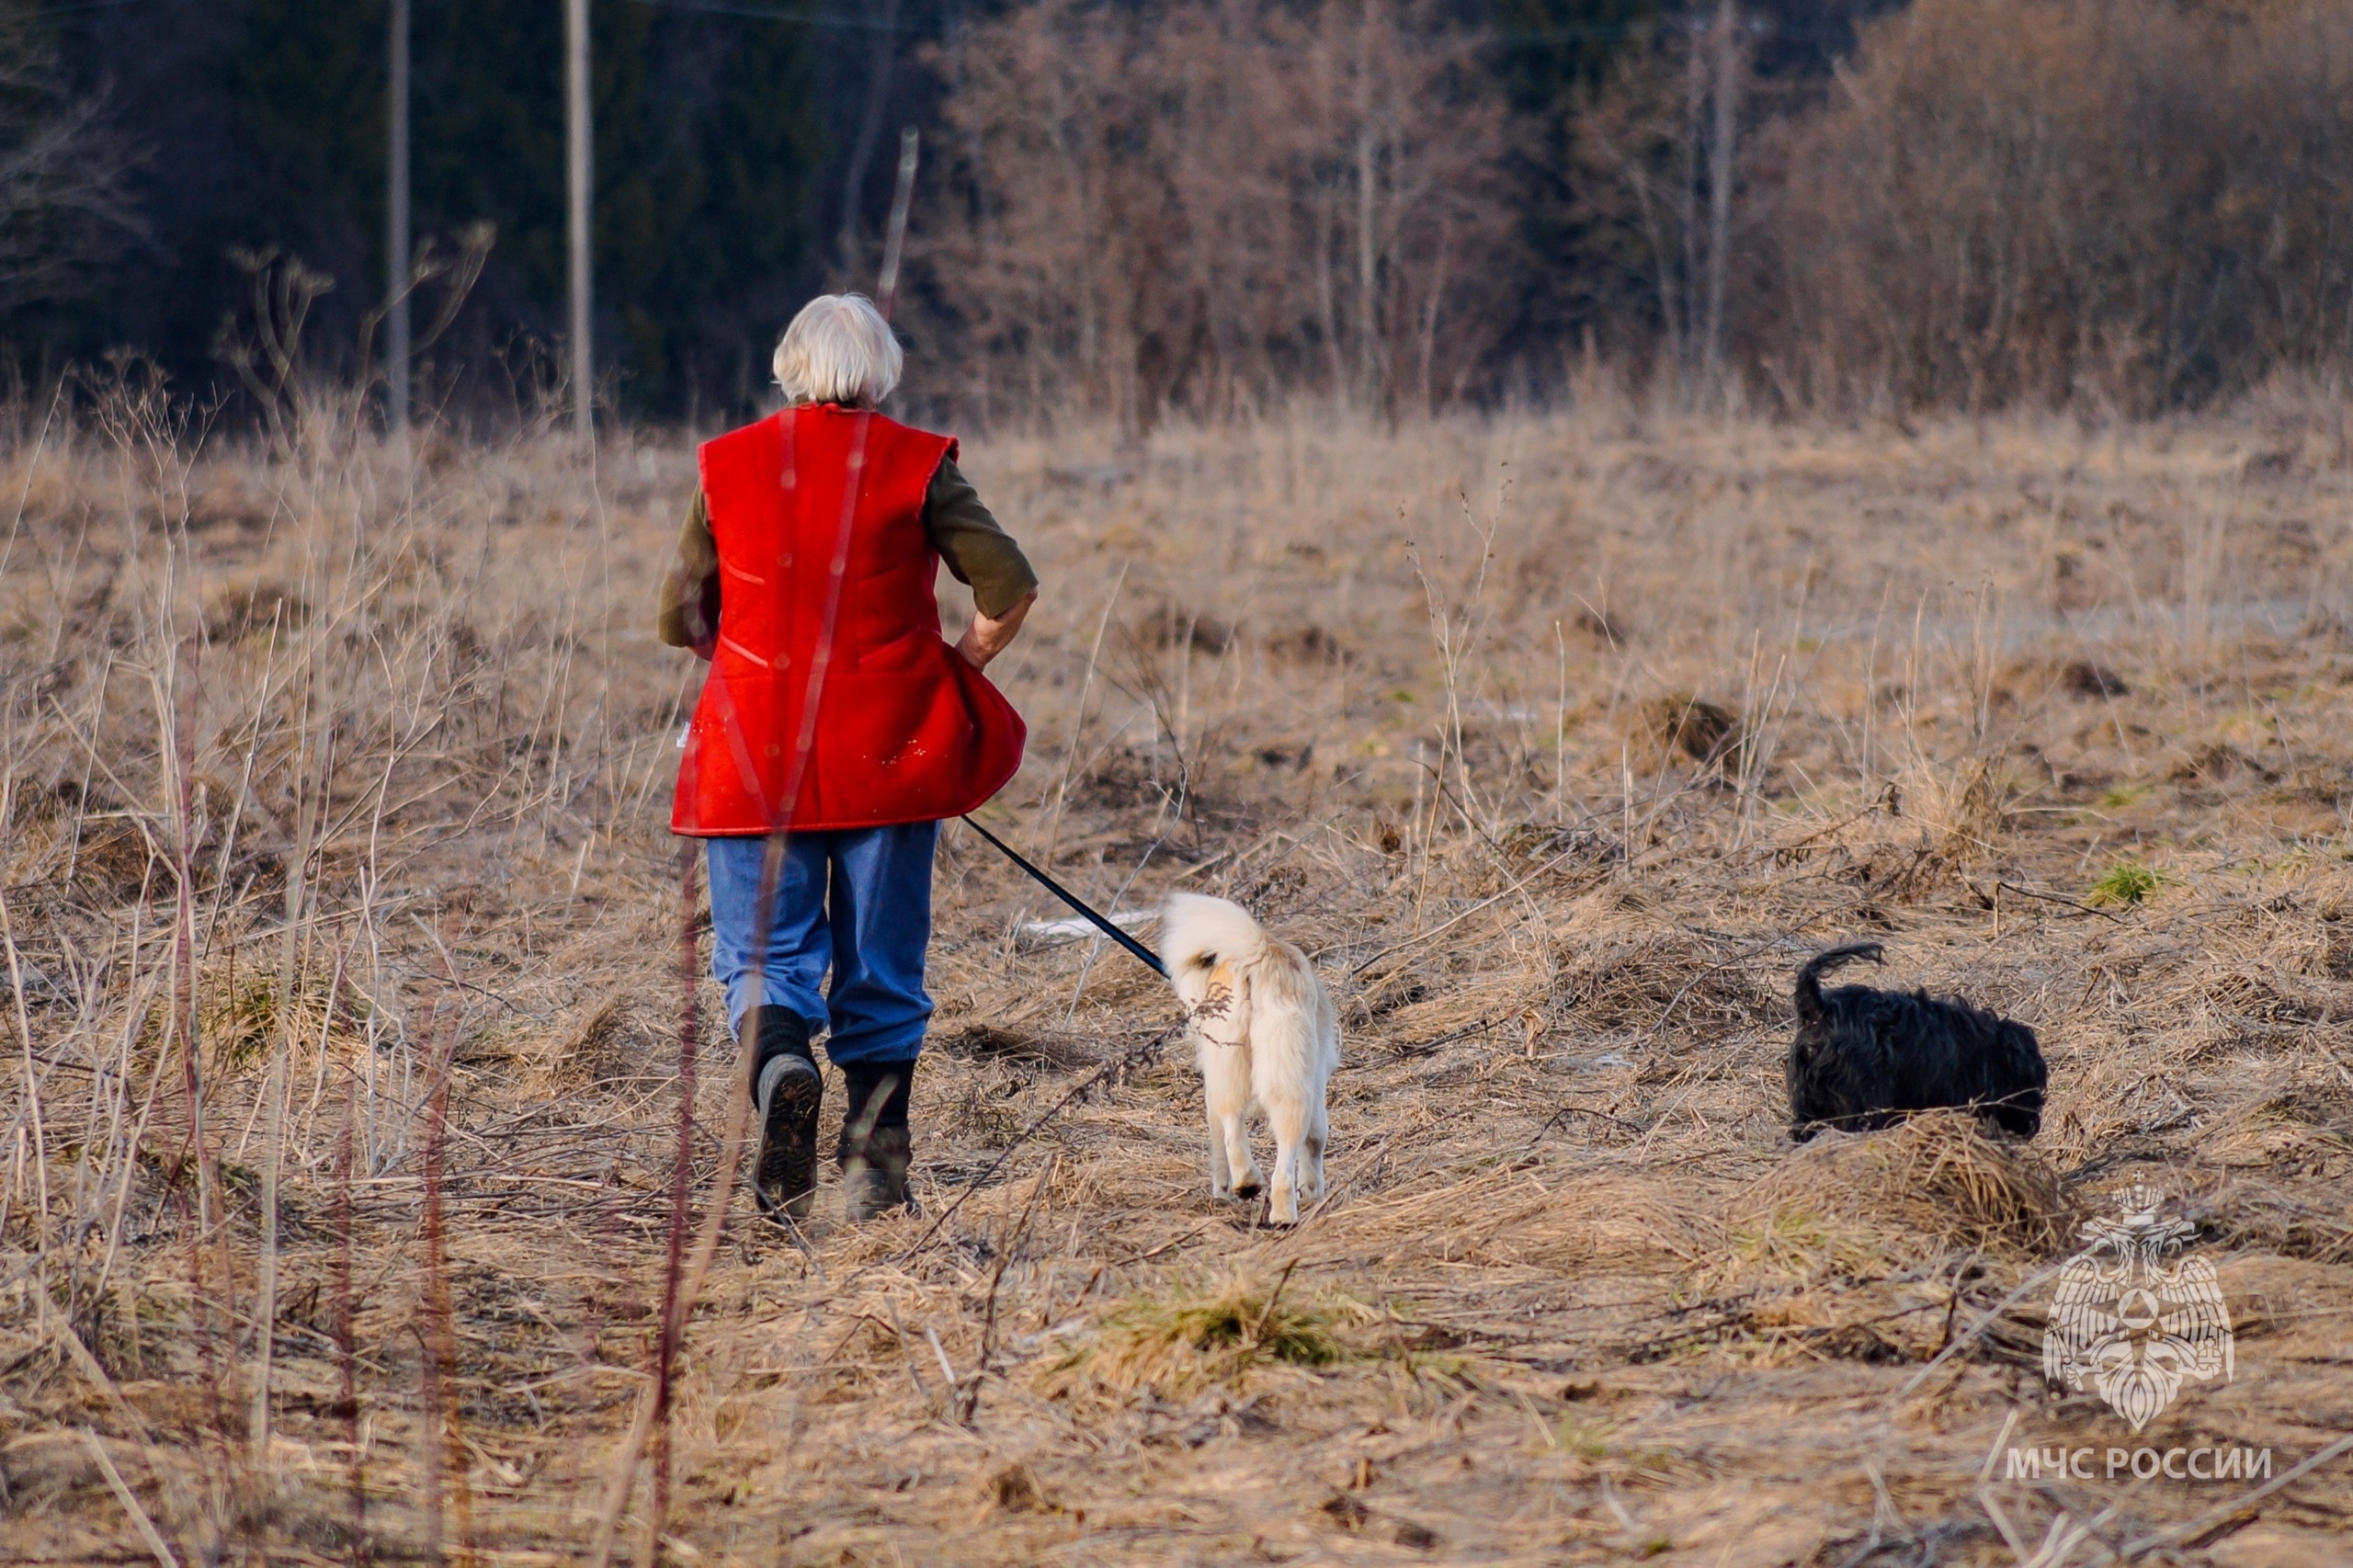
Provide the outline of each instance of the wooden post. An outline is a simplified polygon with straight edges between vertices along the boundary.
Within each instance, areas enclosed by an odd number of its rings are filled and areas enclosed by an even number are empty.
[[[1733,182],[1736,97],[1741,60],[1736,32],[1737,14],[1734,0],[1722,0],[1713,27],[1715,51],[1712,115],[1709,165],[1710,215],[1704,359],[1701,390],[1703,401],[1722,400],[1722,336],[1727,280],[1730,214]]]
[[[566,74],[570,303],[570,362],[574,425],[583,439],[593,437],[594,362],[592,332],[593,304],[591,267],[592,143],[589,67],[588,0],[566,0]]]
[[[385,346],[386,405],[389,428],[396,435],[405,432],[410,419],[411,317],[409,304],[411,262],[410,81],[411,0],[391,0],[388,114],[387,305]]]

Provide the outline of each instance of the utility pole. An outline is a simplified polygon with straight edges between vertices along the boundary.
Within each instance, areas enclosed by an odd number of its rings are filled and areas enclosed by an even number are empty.
[[[859,255],[859,209],[867,174],[881,130],[899,46],[898,30],[901,0],[886,0],[876,36],[865,108],[851,149],[845,186],[843,217],[836,243],[841,274],[847,279],[862,269],[863,259]]]
[[[566,57],[570,308],[570,363],[574,426],[584,440],[593,437],[594,358],[592,337],[593,301],[590,251],[592,173],[588,21],[588,0],[566,0]]]
[[[1722,401],[1722,335],[1727,279],[1730,217],[1733,181],[1736,99],[1741,66],[1735,0],[1721,0],[1713,29],[1715,51],[1712,127],[1709,162],[1710,211],[1705,347],[1701,394],[1704,399]]]
[[[411,0],[391,0],[388,167],[387,291],[385,368],[388,425],[394,436],[405,434],[410,417],[411,317],[409,304],[411,264],[410,79]]]

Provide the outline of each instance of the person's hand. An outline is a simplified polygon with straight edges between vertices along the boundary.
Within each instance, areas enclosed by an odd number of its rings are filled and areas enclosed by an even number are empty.
[[[979,612],[976,606],[973,620],[957,642],[956,651],[976,669],[983,670],[1012,643],[1037,596],[1034,589],[998,617],[993,618]]]

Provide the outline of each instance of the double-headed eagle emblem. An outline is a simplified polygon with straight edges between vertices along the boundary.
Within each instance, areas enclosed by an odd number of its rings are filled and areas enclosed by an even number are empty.
[[[2044,1371],[2052,1383],[2083,1391],[2088,1383],[2137,1432],[2171,1403],[2186,1380],[2232,1379],[2235,1346],[2229,1314],[2212,1264],[2202,1258],[2165,1259],[2194,1233],[2188,1221],[2159,1217],[2163,1195],[2138,1185],[2126,1193],[2123,1214],[2087,1221],[2079,1230],[2090,1244],[2063,1265],[2044,1338]]]

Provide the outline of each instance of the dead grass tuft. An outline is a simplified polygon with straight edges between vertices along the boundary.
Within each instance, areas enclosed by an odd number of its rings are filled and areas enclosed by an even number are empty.
[[[1587,1029],[1655,1028],[1672,1023],[1712,1028],[1739,1028],[1778,1024],[1789,1015],[1785,981],[1728,934],[1704,932],[1649,910],[1625,888],[1608,885],[1586,895],[1573,904],[1554,940],[1553,1003],[1563,1017]]]
[[[1308,623],[1278,631],[1268,638],[1267,645],[1268,653],[1278,659],[1306,665],[1338,664],[1347,658],[1346,648],[1337,635],[1321,624]]]
[[[1727,709],[1687,692],[1674,692],[1644,701],[1636,710],[1632,738],[1639,752],[1654,764],[1678,757],[1704,767],[1722,762],[1742,741],[1739,721]]]
[[[1026,1463],[1015,1461],[1000,1467],[987,1477],[983,1485],[983,1520],[995,1514],[1029,1515],[1049,1514],[1058,1511],[1033,1469]]]
[[[1048,1030],[1008,1029],[980,1022],[944,1031],[930,1043],[930,1048],[976,1062],[997,1062],[1024,1066],[1044,1066],[1063,1072],[1092,1064],[1097,1059],[1093,1049],[1085,1040]]]
[[[2184,1198],[2184,1215],[2199,1226],[2200,1234],[2228,1247],[2256,1250],[2325,1264],[2353,1263],[2353,1201],[2340,1192],[2308,1196],[2290,1195],[2261,1181],[2229,1176],[2208,1179]],[[2334,1169],[2346,1169],[2345,1155],[2353,1149],[2341,1136],[2331,1140]]]
[[[85,819],[81,824],[77,841],[69,846],[74,881],[111,900],[133,898],[143,886],[168,874],[154,840],[137,823],[118,817]]]
[[[264,582],[237,585],[218,595],[207,607],[204,620],[205,636],[212,642],[224,643],[264,633],[284,633],[301,630],[311,619],[312,608],[301,596],[280,585]]]
[[[2062,666],[2059,678],[2062,689],[2077,698],[2112,699],[2129,696],[2132,690],[2123,677],[2107,665],[2089,659],[2075,659],[2067,662]]]
[[[1597,640],[1613,651],[1624,647],[1631,642],[1632,634],[1625,621],[1607,609],[1581,604],[1570,621],[1577,630]]]
[[[2013,797],[2012,785],[1999,758],[1974,755],[1949,764],[1916,763],[1904,771],[1903,796],[1906,812],[1927,829],[1929,836],[1921,846],[1943,869],[1983,861],[2000,848]],[[1933,885],[1921,878],[1930,868],[1924,865],[1915,871],[1913,897]]]
[[[1792,1154],[1782,1165],[1739,1196],[1730,1209],[1735,1225],[1747,1228],[1761,1260],[1790,1255],[1835,1257],[1841,1246],[1889,1245],[1909,1252],[1961,1248],[2041,1256],[2060,1247],[2070,1236],[2070,1209],[2056,1174],[2030,1150],[1987,1133],[1974,1115],[1955,1111],[1921,1114],[1891,1130],[1860,1135],[1824,1132]]]
[[[610,994],[578,1016],[571,1026],[541,1036],[538,1045],[524,1051],[526,1066],[551,1088],[580,1087],[603,1082],[629,1078],[659,1069],[665,1054],[657,1049],[660,1037],[644,1015],[644,1001],[630,990]]]
[[[1148,1388],[1165,1395],[1184,1395],[1214,1384],[1239,1384],[1256,1369],[1280,1366],[1303,1369],[1325,1369],[1365,1352],[1352,1334],[1380,1320],[1378,1311],[1333,1288],[1291,1287],[1289,1269],[1270,1281],[1233,1277],[1135,1298],[1110,1310],[1099,1321],[1094,1339],[1069,1351],[1054,1370],[1057,1381],[1076,1375],[1106,1390],[1126,1392]]]
[[[1181,648],[1213,657],[1224,653],[1235,640],[1235,627],[1225,619],[1165,600],[1139,617],[1131,634],[1140,647],[1160,652]]]

